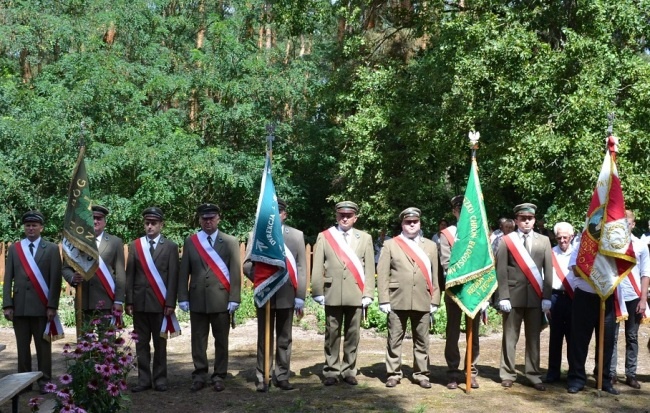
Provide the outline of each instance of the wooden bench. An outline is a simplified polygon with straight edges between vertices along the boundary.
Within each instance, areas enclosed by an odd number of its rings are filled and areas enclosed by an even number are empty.
[[[0,379],[0,406],[10,399],[12,400],[12,413],[18,413],[19,400],[19,396],[23,390],[29,387],[43,375],[43,373],[39,371],[37,372],[30,372],[11,374]]]

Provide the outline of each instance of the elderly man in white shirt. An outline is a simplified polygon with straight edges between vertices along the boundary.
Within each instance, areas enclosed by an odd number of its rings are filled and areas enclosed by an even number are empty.
[[[554,227],[554,232],[558,245],[552,248],[554,269],[553,274],[550,318],[549,323],[550,328],[549,345],[549,363],[545,383],[552,383],[560,380],[563,342],[566,338],[568,355],[571,338],[571,319],[573,296],[573,287],[570,281],[573,277],[572,271],[569,267],[570,258],[574,248],[571,243],[574,232],[572,225],[567,222],[559,222]]]
[[[625,321],[625,384],[635,389],[640,389],[640,385],[636,379],[636,375],[638,351],[638,330],[646,311],[648,288],[650,277],[650,264],[649,253],[647,245],[635,236],[631,235],[633,247],[637,262],[630,273],[619,285],[628,315]],[[609,374],[612,384],[617,383],[617,354],[618,328],[615,329],[614,344]],[[630,210],[626,210],[626,217],[630,233],[635,225],[635,214]]]

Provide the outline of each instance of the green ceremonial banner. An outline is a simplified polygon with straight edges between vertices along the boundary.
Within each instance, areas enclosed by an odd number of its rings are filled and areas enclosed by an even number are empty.
[[[62,246],[66,262],[71,266],[87,280],[94,276],[99,264],[99,259],[94,230],[94,225],[89,185],[84,159],[85,147],[82,145],[70,184],[64,222]]]
[[[478,176],[476,160],[473,156],[468,183],[457,227],[457,239],[453,245],[445,285],[445,293],[449,295],[469,317],[474,318],[481,308],[482,303],[490,297],[497,288],[497,283],[493,252],[489,240],[487,222],[482,193]]]

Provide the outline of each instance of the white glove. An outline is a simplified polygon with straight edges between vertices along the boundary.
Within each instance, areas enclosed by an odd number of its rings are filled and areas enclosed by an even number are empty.
[[[489,303],[490,302],[486,301],[482,303],[481,307],[481,311],[485,312],[488,308],[489,307]]]
[[[499,307],[500,311],[505,312],[510,312],[512,308],[510,301],[507,299],[503,299],[505,300],[500,300],[499,305]]]
[[[230,301],[228,304],[228,312],[231,314],[235,312],[238,308],[239,307],[239,303]]]
[[[551,308],[551,300],[545,299],[543,299],[541,303],[541,307],[543,312],[546,312],[550,310]]]
[[[318,295],[320,296],[315,296],[313,297],[314,301],[321,305],[325,305],[325,297],[322,295]]]
[[[304,306],[304,300],[299,298],[295,298],[294,301],[294,310],[297,312],[303,311],[302,310]]]
[[[362,302],[361,300],[362,306],[362,307],[366,308],[372,303],[373,299],[369,297],[362,297]]]
[[[189,302],[187,301],[183,301],[178,303],[179,305],[179,307],[182,311],[187,312],[189,311]]]
[[[430,314],[435,314],[437,311],[439,307],[436,305],[431,304],[430,307]]]
[[[386,303],[384,304],[380,304],[379,307],[380,311],[386,314],[390,313],[391,311],[391,307],[390,303]]]

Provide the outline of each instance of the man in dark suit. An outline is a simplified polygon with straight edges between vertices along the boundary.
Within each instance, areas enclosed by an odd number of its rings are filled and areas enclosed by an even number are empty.
[[[370,234],[353,228],[357,219],[358,205],[350,201],[336,203],[336,215],[337,225],[322,232],[318,235],[314,250],[311,288],[314,300],[325,307],[325,350],[324,385],[329,386],[337,384],[339,375],[349,385],[357,385],[356,368],[362,311],[373,301],[375,287],[373,244]],[[340,356],[341,334],[344,330],[343,359],[341,363]]]
[[[180,334],[178,327],[170,324],[175,308],[178,284],[179,253],[177,244],[161,235],[164,222],[163,211],[157,207],[151,207],[143,210],[145,236],[135,240],[130,244],[126,269],[126,313],[133,316],[134,329],[138,336],[136,347],[138,370],[138,384],[132,388],[132,392],[140,392],[149,389],[153,386],[156,391],[167,391],[167,344],[166,333],[163,337],[162,330],[173,329],[171,336]],[[152,339],[154,348],[153,371],[152,377],[150,341]]]
[[[241,285],[241,262],[237,238],[217,230],[220,219],[220,209],[216,204],[207,203],[200,205],[197,209],[201,231],[189,237],[185,240],[179,278],[178,299],[180,308],[185,311],[190,311],[192,357],[195,369],[192,374],[192,385],[190,391],[195,392],[203,389],[208,381],[209,367],[207,353],[208,336],[211,327],[215,342],[215,355],[214,370],[210,380],[215,391],[219,392],[225,389],[224,380],[227,376],[228,362],[228,341],[230,326],[230,318],[239,306]]]
[[[271,362],[272,380],[277,387],[284,390],[290,390],[294,387],[289,383],[290,369],[290,361],[292,345],[292,329],[294,312],[301,315],[303,310],[306,291],[306,262],[304,237],[302,232],[285,224],[287,217],[287,204],[283,199],[277,199],[279,212],[282,223],[282,231],[287,254],[288,270],[288,280],[270,299],[271,313],[269,330],[271,335],[270,340],[270,355],[273,355],[273,336],[274,326],[277,341],[276,346],[275,363]],[[257,307],[258,331],[257,352],[256,387],[257,391],[264,392],[268,390],[265,385],[264,374],[264,366],[266,319],[266,309]],[[252,282],[254,265],[248,258],[243,265],[244,273]],[[249,239],[247,255],[251,252],[253,239]]]
[[[388,337],[386,355],[387,382],[385,387],[394,387],[399,384],[403,376],[401,354],[401,349],[408,321],[410,320],[413,339],[413,353],[414,357],[413,380],[423,388],[431,388],[429,377],[429,341],[430,315],[436,312],[440,303],[440,290],[438,286],[438,251],[434,242],[419,235],[421,210],[411,207],[401,212],[399,216],[403,232],[398,236],[385,242],[379,258],[377,277],[380,310],[388,315]]]
[[[18,357],[18,372],[32,372],[31,342],[33,337],[37,356],[38,370],[43,371],[43,376],[37,381],[43,395],[45,384],[51,381],[52,366],[51,343],[43,336],[47,325],[56,317],[61,287],[61,258],[58,246],[40,237],[44,227],[44,216],[38,211],[29,211],[22,216],[26,238],[10,246],[8,251],[5,272],[3,292],[3,305],[4,315],[7,320],[12,321],[16,338]],[[47,292],[40,286],[41,282],[47,287]]]
[[[515,221],[518,229],[504,237],[498,248],[496,262],[498,284],[499,308],[503,314],[503,331],[500,375],[503,387],[510,388],[516,379],[515,360],[515,350],[519,337],[522,320],[524,322],[526,343],[525,354],[525,375],[536,390],[545,391],[545,387],[541,380],[540,361],[540,335],[542,327],[542,312],[549,313],[551,305],[553,271],[551,245],[548,237],[533,232],[536,208],[535,204],[525,203],[514,207]]]
[[[106,314],[110,313],[119,314],[123,313],[123,305],[125,298],[125,288],[126,280],[123,241],[119,238],[105,232],[106,218],[110,213],[107,207],[99,205],[92,206],[95,236],[99,254],[104,265],[100,267],[94,276],[86,282],[82,274],[77,273],[71,266],[64,264],[62,272],[65,279],[71,286],[76,286],[81,284],[82,288],[81,292],[82,306],[85,321],[88,321],[87,317],[91,316],[95,310]]]

